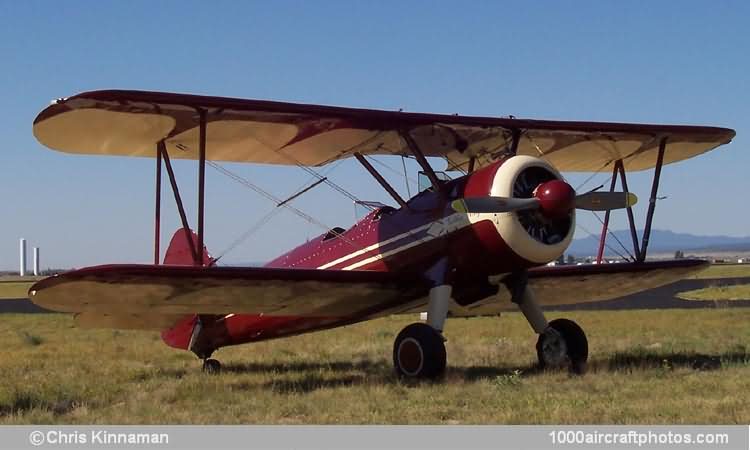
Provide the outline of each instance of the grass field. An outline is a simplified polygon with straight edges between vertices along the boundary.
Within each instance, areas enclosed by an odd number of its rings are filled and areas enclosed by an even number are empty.
[[[677,294],[678,297],[687,300],[714,300],[719,301],[730,300],[745,300],[750,299],[750,284],[740,284],[742,285],[720,286],[713,286],[701,289],[683,292]]]
[[[561,372],[540,372],[535,369],[534,336],[522,316],[514,312],[498,318],[450,319],[446,327],[449,368],[445,379],[437,383],[404,384],[393,375],[389,354],[395,334],[415,318],[395,317],[315,334],[219,350],[215,355],[226,369],[220,376],[202,375],[199,362],[189,353],[163,346],[157,333],[78,329],[68,315],[0,315],[0,339],[5,349],[0,364],[0,423],[268,423],[279,424],[360,423],[392,424],[601,423],[747,423],[750,419],[750,308],[696,310],[593,312],[576,312],[564,314],[580,323],[589,334],[591,355],[588,375],[580,377]]]
[[[10,299],[23,298],[27,297],[28,290],[33,283],[28,281],[0,281],[0,300],[5,299]]]
[[[750,264],[713,264],[704,270],[689,278],[698,279],[726,278],[745,277],[750,277]]]
[[[40,277],[29,276],[25,277],[13,276],[2,276],[0,279],[0,300],[5,299],[26,298],[28,290],[34,282],[45,277],[38,276]]]

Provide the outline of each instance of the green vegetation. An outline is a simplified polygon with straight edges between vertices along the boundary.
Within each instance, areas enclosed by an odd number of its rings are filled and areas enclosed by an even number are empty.
[[[30,275],[21,277],[17,275],[0,275],[0,282],[16,282],[23,281],[32,282],[40,280],[47,276],[36,276]]]
[[[687,300],[700,300],[704,301],[708,300],[719,301],[744,300],[750,299],[750,284],[740,284],[742,285],[720,286],[713,286],[705,288],[678,293],[677,297]]]
[[[696,279],[728,278],[746,277],[750,277],[750,264],[713,264],[704,270],[689,278]]]
[[[116,423],[269,423],[273,424],[368,423],[488,424],[505,423],[746,423],[750,414],[750,326],[750,308],[698,310],[591,312],[564,313],[582,325],[589,335],[591,357],[588,374],[580,377],[561,372],[540,372],[535,369],[535,337],[521,315],[515,312],[498,318],[450,319],[446,327],[449,369],[443,382],[408,384],[394,377],[390,360],[392,340],[401,328],[417,318],[398,316],[316,334],[223,349],[214,354],[225,365],[222,375],[204,376],[194,355],[166,347],[155,332],[78,329],[69,315],[0,315],[0,340],[5,348],[0,364],[0,423]]]
[[[26,276],[22,277],[15,275],[4,275],[0,277],[0,300],[5,299],[9,299],[26,298],[28,295],[28,290],[35,282],[46,277],[43,276]]]
[[[34,281],[6,281],[0,280],[0,300],[5,299],[9,299],[26,298],[28,295],[28,289],[33,285]]]

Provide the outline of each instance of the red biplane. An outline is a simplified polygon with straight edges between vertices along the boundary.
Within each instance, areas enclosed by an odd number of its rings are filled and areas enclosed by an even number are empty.
[[[540,365],[583,371],[588,355],[588,342],[582,329],[570,319],[547,321],[541,307],[605,300],[673,282],[706,266],[701,260],[645,261],[662,165],[693,157],[730,142],[736,133],[728,128],[530,120],[396,112],[152,92],[110,90],[83,93],[54,103],[39,114],[32,129],[43,145],[67,153],[151,157],[156,158],[155,243],[153,265],[108,265],[84,268],[44,279],[30,289],[32,302],[47,309],[73,313],[80,326],[161,330],[162,339],[170,346],[191,351],[204,361],[204,371],[217,372],[221,365],[210,357],[218,348],[336,327],[398,313],[426,313],[426,320],[405,327],[394,340],[393,359],[396,371],[404,377],[429,378],[439,376],[447,366],[443,332],[446,316],[492,315],[518,306],[539,338],[536,348]],[[334,228],[260,267],[219,267],[204,248],[204,180],[207,161],[294,165],[310,168],[353,156],[396,202],[398,207],[379,205],[350,229]],[[601,261],[610,209],[627,208],[633,243],[633,261],[616,264],[543,267],[563,254],[574,236],[576,208],[606,211],[599,255]],[[401,196],[371,164],[371,155],[399,155],[415,159],[430,186],[408,200]],[[198,195],[197,234],[191,231],[171,165],[174,158],[197,160]],[[165,167],[183,225],[174,236],[160,265],[160,238],[161,167]],[[644,233],[639,240],[631,207],[636,199],[627,189],[626,172],[655,168]],[[611,190],[576,194],[558,171],[596,172],[612,171]],[[431,167],[427,157],[445,158],[449,170],[465,172],[463,176],[449,180]],[[624,192],[614,192],[618,177]]]

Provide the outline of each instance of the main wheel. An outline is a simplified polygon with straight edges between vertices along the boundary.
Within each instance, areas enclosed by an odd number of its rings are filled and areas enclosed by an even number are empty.
[[[430,326],[424,323],[414,323],[404,328],[395,339],[393,351],[393,359],[395,369],[399,376],[417,379],[430,379],[435,378],[443,374],[446,366],[446,352],[442,335]]]
[[[210,374],[216,374],[220,373],[221,369],[221,365],[219,361],[214,359],[206,359],[203,363],[203,372]]]
[[[557,319],[550,322],[548,328],[540,334],[536,347],[540,368],[561,368],[567,366],[572,373],[581,374],[585,373],[588,354],[588,343],[584,331],[573,321],[566,319]]]

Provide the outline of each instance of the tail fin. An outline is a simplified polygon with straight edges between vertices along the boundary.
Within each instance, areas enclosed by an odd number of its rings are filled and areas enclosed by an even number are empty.
[[[198,238],[195,232],[180,227],[174,234],[167,249],[163,264],[196,266],[201,264],[196,264],[193,254],[193,249],[198,249]],[[203,248],[203,266],[210,266],[214,263],[214,259],[210,256],[205,246]],[[189,239],[192,240],[193,245],[191,247]]]

